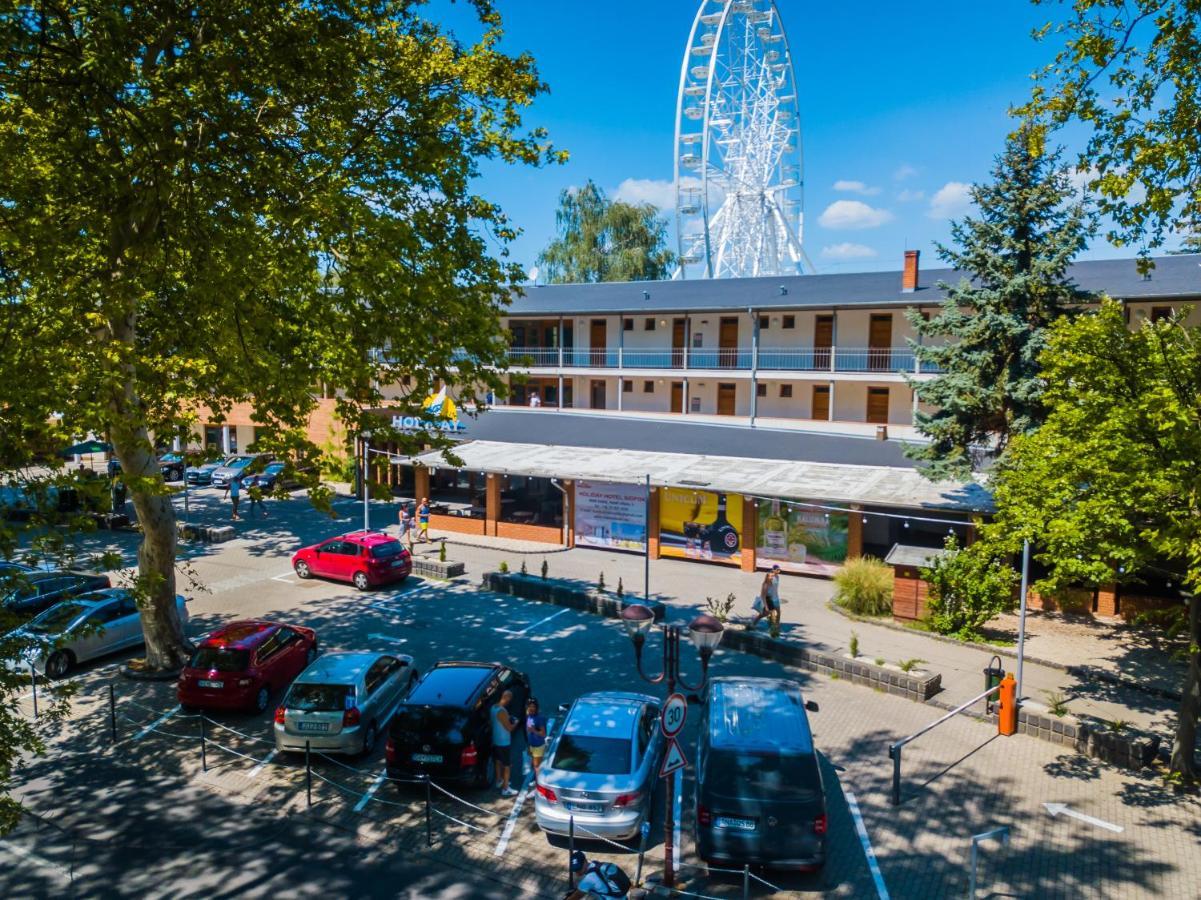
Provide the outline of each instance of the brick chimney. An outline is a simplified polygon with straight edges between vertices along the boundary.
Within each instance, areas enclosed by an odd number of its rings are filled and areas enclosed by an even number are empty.
[[[904,254],[904,265],[902,281],[902,292],[908,293],[916,291],[918,284],[920,250],[906,250]]]

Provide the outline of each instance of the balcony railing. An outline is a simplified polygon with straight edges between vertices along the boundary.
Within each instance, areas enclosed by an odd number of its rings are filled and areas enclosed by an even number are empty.
[[[673,369],[719,369],[777,371],[864,373],[937,374],[939,367],[928,363],[918,364],[914,351],[908,348],[851,348],[845,347],[759,348],[757,365],[752,365],[755,354],[752,348],[562,348],[510,347],[509,362],[518,367],[563,368]]]

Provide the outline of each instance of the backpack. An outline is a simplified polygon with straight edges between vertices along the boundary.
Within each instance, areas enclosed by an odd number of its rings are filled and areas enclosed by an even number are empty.
[[[596,874],[606,883],[606,891],[603,896],[618,898],[626,897],[632,885],[630,879],[622,869],[613,863],[608,862],[600,863],[592,862],[587,870]]]

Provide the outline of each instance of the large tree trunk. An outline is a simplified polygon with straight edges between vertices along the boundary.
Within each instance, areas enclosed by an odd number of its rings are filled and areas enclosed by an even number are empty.
[[[1183,691],[1178,723],[1170,761],[1172,771],[1180,773],[1188,784],[1198,781],[1196,756],[1197,722],[1201,707],[1201,627],[1201,599],[1194,596],[1189,598],[1188,621],[1188,632],[1189,641],[1187,674]]]

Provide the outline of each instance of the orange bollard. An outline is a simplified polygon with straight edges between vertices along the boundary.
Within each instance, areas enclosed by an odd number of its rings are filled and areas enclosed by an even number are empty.
[[[999,687],[998,734],[1008,736],[1017,732],[1017,713],[1016,682],[1012,674],[1007,674],[1002,680]]]

